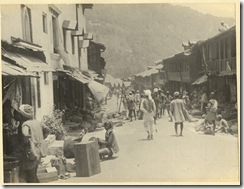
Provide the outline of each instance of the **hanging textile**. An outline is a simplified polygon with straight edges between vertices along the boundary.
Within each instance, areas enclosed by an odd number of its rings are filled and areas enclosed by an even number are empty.
[[[21,83],[18,79],[10,85],[3,99],[3,102],[1,103],[5,103],[8,98],[11,102],[11,106],[15,109],[18,109],[19,107],[22,103],[22,88]]]

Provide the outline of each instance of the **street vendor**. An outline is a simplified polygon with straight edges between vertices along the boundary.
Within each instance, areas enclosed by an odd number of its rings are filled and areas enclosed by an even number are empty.
[[[213,92],[211,92],[210,97],[210,99],[206,108],[207,114],[206,121],[214,123],[213,124],[213,133],[212,133],[214,136],[215,132],[216,125],[215,121],[217,116],[218,104],[217,100],[215,100],[215,93]]]
[[[221,114],[217,116],[217,121],[219,122],[218,129],[217,127],[216,132],[229,133],[231,129],[230,128],[228,122],[223,118]]]
[[[99,146],[103,146],[104,147],[99,149],[99,154],[101,158],[102,158],[107,155],[110,158],[116,153],[120,150],[119,149],[115,135],[113,129],[113,125],[111,121],[108,121],[104,123],[104,126],[106,131],[105,136],[105,140],[103,140],[99,138],[97,138]]]

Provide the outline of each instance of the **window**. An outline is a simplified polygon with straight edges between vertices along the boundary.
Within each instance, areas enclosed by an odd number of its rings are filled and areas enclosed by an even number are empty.
[[[49,81],[48,72],[44,72],[44,84],[47,85],[49,84]]]
[[[41,106],[41,96],[40,83],[40,78],[38,78],[36,79],[37,85],[37,98],[38,108],[42,107]],[[37,74],[39,75],[38,72]]]
[[[49,12],[52,13],[52,37],[53,49],[53,53],[58,53],[57,50],[59,43],[59,39],[60,41],[58,34],[59,32],[60,34],[59,28],[58,17],[61,13],[61,11],[54,5],[48,5],[49,9]]]
[[[57,22],[58,22],[56,17],[52,16],[52,22],[53,36],[53,52],[56,53],[57,53],[57,48],[56,48],[58,43],[57,28],[58,30]]]
[[[32,29],[31,14],[31,10],[27,7],[24,5],[21,6],[22,15],[22,19],[23,33],[23,40],[30,42],[33,42],[32,37]]]
[[[42,15],[43,31],[45,33],[47,33],[47,16],[44,12]]]

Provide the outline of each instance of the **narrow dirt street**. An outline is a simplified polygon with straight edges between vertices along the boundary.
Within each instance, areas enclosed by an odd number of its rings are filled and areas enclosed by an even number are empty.
[[[194,131],[193,124],[186,122],[182,138],[174,135],[173,122],[169,122],[166,116],[158,120],[156,127],[157,129],[153,140],[146,140],[147,135],[144,129],[142,120],[138,120],[131,122],[126,121],[124,125],[114,129],[120,149],[119,153],[111,160],[105,160],[101,161],[101,173],[90,177],[75,177],[75,172],[73,177],[67,180],[60,180],[57,182],[88,184],[100,184],[106,182],[106,184],[118,183],[123,184],[127,183],[131,184],[149,182],[152,184],[179,184],[183,182],[199,183],[238,182],[239,175],[238,154],[238,138],[230,135],[215,134],[216,136],[199,134]],[[84,140],[87,140],[93,136],[104,138],[105,130],[102,129],[92,133],[88,133]],[[108,100],[108,108],[114,107],[116,99]]]

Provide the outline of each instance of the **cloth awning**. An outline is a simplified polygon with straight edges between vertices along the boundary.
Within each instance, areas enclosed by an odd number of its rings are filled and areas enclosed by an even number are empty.
[[[77,21],[73,20],[64,20],[62,26],[64,29],[71,30],[75,30],[77,27]]]
[[[203,83],[207,81],[208,77],[207,75],[204,75],[200,77],[191,84],[194,85],[198,85]]]
[[[7,62],[3,60],[2,61],[2,75],[7,76],[11,75],[16,76],[25,76],[36,77],[40,77],[34,73],[29,72],[24,69],[12,64]]]
[[[16,62],[16,64],[24,68],[26,68],[27,71],[37,72],[48,71],[54,71],[54,69],[50,67],[49,66],[49,65],[39,59],[36,58],[31,56],[21,54],[14,52],[6,52],[1,55],[5,56],[6,54],[6,57],[10,58]]]
[[[106,97],[109,91],[109,88],[104,85],[101,84],[93,80],[89,82],[88,85],[89,88],[95,98],[99,101]]]

